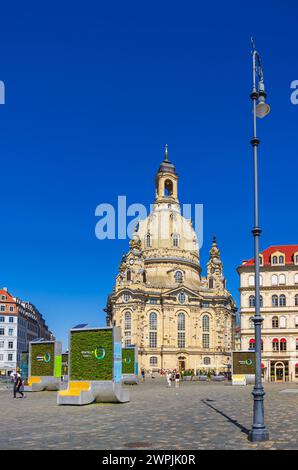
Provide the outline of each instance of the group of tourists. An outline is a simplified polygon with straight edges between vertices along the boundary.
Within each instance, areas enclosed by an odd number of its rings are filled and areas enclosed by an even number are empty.
[[[172,370],[174,371],[167,370],[165,374],[167,383],[167,386],[170,387],[172,386],[172,382],[175,383],[175,388],[178,388],[180,383],[181,378],[181,374],[178,369]]]

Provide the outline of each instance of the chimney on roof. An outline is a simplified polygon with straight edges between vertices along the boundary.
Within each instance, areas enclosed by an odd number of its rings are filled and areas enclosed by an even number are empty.
[[[7,287],[3,287],[3,290],[7,292],[8,292],[8,288]]]

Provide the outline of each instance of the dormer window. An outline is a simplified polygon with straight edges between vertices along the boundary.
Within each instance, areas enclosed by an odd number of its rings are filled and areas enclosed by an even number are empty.
[[[298,253],[295,253],[294,256],[294,264],[297,265],[298,265]]]
[[[285,257],[283,253],[279,252],[275,252],[275,254],[272,254],[271,257],[271,264],[274,265],[284,265],[285,263]]]
[[[151,247],[151,237],[150,233],[147,233],[146,238],[146,245],[147,249],[149,247]]]
[[[179,245],[179,235],[177,234],[173,234],[173,238],[172,236],[173,242],[173,247],[178,247]]]
[[[279,256],[279,264],[284,264],[284,257],[283,256]]]
[[[277,264],[278,260],[277,262],[278,259],[277,256],[273,256],[272,259],[272,264]]]
[[[259,257],[259,265],[262,266],[263,264],[263,257],[261,254]]]
[[[183,273],[180,271],[176,271],[175,274],[175,281],[178,282],[182,282],[183,280]]]

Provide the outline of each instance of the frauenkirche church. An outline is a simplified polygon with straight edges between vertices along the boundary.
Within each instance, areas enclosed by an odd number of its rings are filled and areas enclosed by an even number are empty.
[[[123,255],[113,292],[109,295],[106,308],[108,325],[117,325],[122,327],[123,346],[134,344],[138,346],[139,356],[139,366],[147,370],[170,369],[213,369],[217,372],[227,370],[230,363],[230,357],[233,346],[233,333],[236,311],[235,303],[226,286],[220,252],[214,237],[207,266],[207,276],[202,276],[197,237],[191,221],[182,216],[178,196],[178,178],[175,167],[168,159],[168,151],[166,147],[165,157],[159,168],[156,178],[156,196],[152,212],[145,220],[140,220],[130,243],[130,248],[127,254]]]

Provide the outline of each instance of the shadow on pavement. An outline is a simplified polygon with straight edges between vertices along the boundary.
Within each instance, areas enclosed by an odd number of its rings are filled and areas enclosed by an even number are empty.
[[[219,414],[224,417],[231,423],[233,424],[241,430],[241,432],[245,433],[247,436],[249,432],[250,431],[238,422],[239,421],[234,420],[227,415],[223,412],[215,407],[215,406],[209,403],[214,401],[215,400],[210,400],[206,399],[208,400],[201,400],[205,405],[212,409]]]

